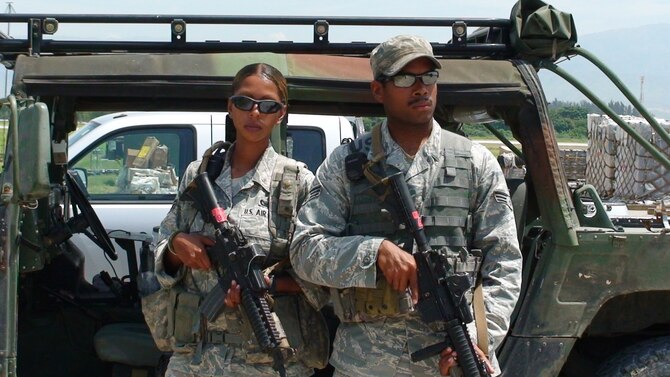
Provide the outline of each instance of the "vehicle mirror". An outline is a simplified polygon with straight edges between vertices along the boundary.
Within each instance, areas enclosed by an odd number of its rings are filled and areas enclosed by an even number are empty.
[[[18,125],[15,130],[18,137],[18,145],[24,147],[18,148],[17,161],[19,172],[17,179],[19,200],[33,200],[46,197],[50,191],[49,175],[47,167],[51,161],[51,143],[49,119],[49,114],[46,104],[38,102],[27,106],[19,112]]]
[[[71,170],[73,170],[77,173],[85,189],[86,188],[87,190],[88,186],[87,183],[88,179],[87,174],[87,170],[83,168],[75,168]]]

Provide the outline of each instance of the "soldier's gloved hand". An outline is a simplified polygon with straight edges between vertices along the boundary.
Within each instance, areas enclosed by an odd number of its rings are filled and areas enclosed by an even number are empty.
[[[418,303],[418,296],[419,292],[418,285],[417,268],[415,260],[413,256],[388,240],[384,240],[380,245],[377,258],[377,264],[391,287],[399,292],[405,292],[408,287],[411,290],[412,298],[414,304]]]
[[[208,237],[198,234],[192,234],[181,232],[173,237],[169,246],[169,252],[176,256],[184,266],[195,269],[207,270],[211,269],[211,264],[206,251],[206,247],[215,245],[215,241]]]
[[[448,376],[451,370],[454,366],[458,365],[457,354],[452,348],[448,347],[441,352],[440,356],[439,367],[441,376]],[[493,374],[494,372],[493,366],[482,350],[475,344],[473,344],[475,351],[480,359],[484,361],[485,366],[489,374]]]

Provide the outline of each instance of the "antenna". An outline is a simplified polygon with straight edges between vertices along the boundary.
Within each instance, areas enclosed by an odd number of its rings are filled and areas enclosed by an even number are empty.
[[[640,77],[640,94],[639,99],[640,103],[644,104],[644,81],[645,77],[644,75]]]
[[[8,86],[8,78],[9,68],[8,70],[6,66],[5,68],[4,89],[4,96],[6,97],[8,94],[7,88]],[[4,13],[11,14],[16,12],[13,6],[13,2],[8,0],[7,5],[7,6]],[[8,22],[7,25],[7,37],[10,37],[10,22]]]

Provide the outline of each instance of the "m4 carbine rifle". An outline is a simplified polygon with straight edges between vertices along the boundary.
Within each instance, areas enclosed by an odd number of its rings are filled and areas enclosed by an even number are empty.
[[[210,180],[206,171],[196,176],[187,191],[200,209],[206,222],[211,223],[215,229],[215,244],[207,249],[208,256],[218,275],[220,266],[224,272],[223,276],[219,275],[219,284],[215,289],[219,294],[208,294],[201,306],[201,311],[209,320],[213,320],[223,307],[223,299],[233,279],[241,287],[241,306],[250,323],[256,339],[262,350],[273,357],[273,367],[282,377],[286,376],[285,365],[287,359],[292,356],[293,350],[289,347],[278,317],[271,311],[266,295],[268,288],[262,268],[266,255],[258,244],[249,243],[239,229],[228,221],[226,212],[218,203]]]
[[[458,362],[462,369],[465,377],[486,377],[490,376],[483,361],[478,357],[468,333],[466,325],[474,320],[464,294],[471,288],[470,278],[466,274],[451,272],[444,258],[431,248],[427,240],[421,219],[410,194],[402,172],[396,172],[384,180],[390,181],[395,198],[402,212],[403,221],[408,229],[412,234],[418,250],[413,255],[417,265],[419,289],[419,299],[417,307],[422,319],[427,323],[440,322],[446,325],[447,338],[443,341],[412,353],[411,357],[414,363],[436,355],[449,346],[457,352]]]

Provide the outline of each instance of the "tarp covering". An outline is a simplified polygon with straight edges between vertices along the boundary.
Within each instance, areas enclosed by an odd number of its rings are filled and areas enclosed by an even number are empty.
[[[250,63],[265,62],[278,68],[289,80],[289,99],[294,106],[303,103],[376,103],[370,92],[369,82],[373,80],[368,57],[297,54],[255,53],[219,53],[215,54],[106,54],[59,56],[20,56],[16,63],[13,91],[24,95],[41,96],[68,96],[83,99],[92,97],[113,99],[138,97],[155,100],[170,98],[178,99],[223,100],[230,95],[232,78],[239,69]],[[481,93],[489,93],[488,104],[492,105],[512,101],[518,102],[530,93],[514,64],[509,61],[443,59],[438,89],[442,103],[459,104],[468,104],[469,97],[481,99]]]
[[[14,85],[21,88],[26,79],[48,78],[53,79],[101,79],[118,80],[124,77],[154,77],[164,79],[174,78],[225,79],[232,78],[240,68],[250,63],[262,62],[270,64],[278,69],[288,78],[370,82],[372,77],[368,58],[324,55],[259,53],[221,53],[219,54],[108,54],[69,56],[20,56],[15,69]],[[522,84],[519,74],[509,61],[483,61],[450,59],[442,61],[443,68],[440,77],[440,83],[476,83],[480,84],[493,83],[497,84],[506,83]]]
[[[71,56],[20,56],[15,71],[14,85],[21,85],[21,80],[26,76],[96,77],[173,76],[206,78],[210,77],[227,78],[233,77],[239,69],[248,64],[260,62],[267,63],[277,68],[287,77],[295,77],[370,81],[372,77],[368,58],[347,57],[324,55],[262,53],[177,54],[103,54]]]
[[[530,61],[549,58],[555,61],[564,55],[566,51],[575,46],[577,42],[577,33],[572,15],[561,11],[539,0],[519,0],[512,9],[511,16],[512,26],[510,38],[513,47],[521,57]]]

